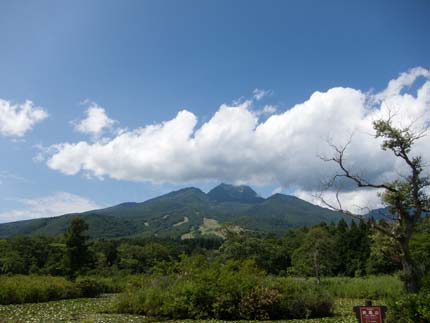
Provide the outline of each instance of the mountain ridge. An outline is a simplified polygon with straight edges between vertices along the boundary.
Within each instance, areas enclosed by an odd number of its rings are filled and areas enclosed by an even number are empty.
[[[293,196],[278,193],[266,198],[260,197],[251,187],[243,185],[237,186],[222,183],[206,193],[198,188],[192,187],[183,188],[142,202],[127,202],[106,208],[79,213],[62,215],[55,217],[30,220],[0,224],[0,237],[9,237],[19,235],[56,235],[64,233],[73,218],[78,216],[84,218],[89,223],[89,234],[92,239],[109,238],[144,237],[152,236],[180,238],[190,238],[205,235],[222,236],[223,226],[228,225],[240,230],[248,230],[265,232],[280,233],[292,228],[314,225],[323,221],[328,222],[337,222],[342,216],[337,212],[317,206]]]
[[[215,202],[231,202],[233,201],[245,203],[257,203],[265,200],[259,196],[251,187],[243,185],[236,186],[222,183],[217,186],[208,192],[207,195],[209,199]]]

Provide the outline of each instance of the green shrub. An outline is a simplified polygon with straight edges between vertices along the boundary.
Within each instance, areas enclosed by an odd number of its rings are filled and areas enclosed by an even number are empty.
[[[224,264],[216,261],[209,264],[203,257],[190,257],[182,260],[174,274],[165,275],[143,276],[130,282],[129,286],[126,291],[117,298],[115,311],[123,313],[143,314],[149,316],[162,318],[181,319],[189,318],[198,319],[212,318],[233,320],[238,319],[274,319],[316,317],[328,316],[332,314],[333,301],[329,294],[325,292],[313,281],[274,277],[268,276],[249,261],[228,261]]]
[[[73,283],[63,278],[48,276],[30,276],[18,275],[16,276],[0,276],[0,304],[13,304],[35,302],[43,302],[45,301],[81,297],[81,290]]]
[[[304,318],[323,317],[332,315],[334,301],[330,293],[314,280],[308,280],[297,278],[287,278],[279,280],[283,287],[282,291],[284,296],[280,305],[280,314],[287,313],[289,318]]]
[[[93,275],[95,276],[82,276],[77,279],[78,282],[84,280],[90,280],[95,282],[98,286],[100,293],[117,293],[121,292],[126,288],[128,280],[133,278],[132,276],[122,275],[117,275],[106,277]]]
[[[282,294],[278,290],[266,287],[259,286],[250,290],[247,294],[244,295],[240,301],[239,306],[239,311],[242,318],[250,320],[267,320],[276,315],[277,307],[280,302],[282,298]]]
[[[82,279],[77,281],[76,285],[77,287],[80,291],[80,296],[89,298],[90,297],[95,297],[102,293],[103,288],[96,280],[86,278],[88,279]]]
[[[33,303],[72,298],[87,297],[94,297],[108,289],[99,280],[91,278],[80,278],[75,283],[67,280],[63,277],[43,276],[37,276],[18,275],[14,276],[0,276],[0,304],[9,304]]]
[[[400,296],[401,297],[391,298],[389,302],[388,322],[393,323],[426,323],[430,322],[430,292],[422,292],[418,294],[408,294]]]

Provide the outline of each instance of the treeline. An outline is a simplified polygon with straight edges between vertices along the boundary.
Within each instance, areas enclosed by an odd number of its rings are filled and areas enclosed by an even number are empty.
[[[88,227],[82,219],[77,218],[72,223],[65,234],[56,237],[38,236],[20,236],[7,239],[0,239],[0,274],[68,276],[72,278],[81,275],[93,275],[110,276],[118,273],[131,274],[145,273],[164,264],[178,261],[181,255],[208,254],[217,250],[222,245],[222,238],[201,238],[189,240],[161,239],[156,238],[89,241],[85,233]]]
[[[91,241],[85,236],[86,224],[78,218],[71,226],[65,235],[53,238],[49,237],[18,237],[0,240],[0,274],[31,274],[75,277],[79,275],[97,275],[108,276],[121,272],[127,274],[149,273],[160,270],[179,260],[181,255],[204,255],[209,258],[218,257],[225,260],[253,260],[257,266],[270,274],[284,276],[313,276],[318,278],[322,276],[361,276],[397,272],[400,268],[397,246],[383,235],[371,229],[370,224],[362,221],[348,223],[342,220],[336,224],[322,223],[314,227],[291,230],[283,236],[265,235],[251,232],[239,233],[226,231],[226,240],[214,237],[186,240],[160,239],[156,238],[146,239],[103,240]],[[415,235],[412,243],[414,256],[425,272],[430,266],[430,231],[428,221],[423,221],[421,228]]]

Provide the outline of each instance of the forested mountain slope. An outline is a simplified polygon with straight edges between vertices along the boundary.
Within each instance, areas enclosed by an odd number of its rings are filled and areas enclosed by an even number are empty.
[[[176,191],[139,203],[127,202],[108,208],[76,214],[69,214],[56,217],[22,221],[10,223],[0,224],[0,237],[7,237],[19,235],[47,235],[52,236],[64,233],[71,220],[77,216],[83,217],[89,225],[89,234],[93,239],[104,238],[117,238],[137,236],[145,237],[149,236],[190,238],[205,235],[214,235],[223,236],[223,225],[227,223],[235,230],[249,230],[278,233],[284,232],[291,228],[314,225],[323,221],[330,222],[340,220],[340,215],[336,212],[309,203],[293,196],[276,194],[266,199],[259,197],[255,191],[248,186],[237,186],[221,184],[206,194],[198,188],[186,188]]]

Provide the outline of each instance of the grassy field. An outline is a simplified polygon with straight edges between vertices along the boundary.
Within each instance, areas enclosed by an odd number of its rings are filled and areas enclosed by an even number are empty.
[[[113,297],[102,297],[100,298],[65,300],[34,304],[6,305],[0,306],[0,323],[64,323],[68,322],[73,323],[123,323],[127,322],[138,323],[158,322],[156,320],[134,315],[110,314],[108,313],[114,299]],[[297,323],[301,322],[310,323],[355,323],[356,320],[352,312],[352,306],[360,303],[364,300],[354,299],[336,299],[335,317],[319,319],[299,320],[275,321],[279,322]],[[198,323],[221,323],[226,321],[206,320],[200,320],[196,321],[188,320],[182,320],[178,321],[163,321],[171,323]],[[242,323],[254,321],[239,321]]]

